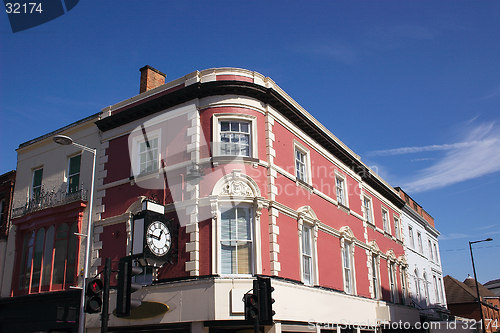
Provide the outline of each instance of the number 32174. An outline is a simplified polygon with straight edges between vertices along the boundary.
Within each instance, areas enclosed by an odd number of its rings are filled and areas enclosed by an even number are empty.
[[[40,13],[40,14],[43,12],[42,7],[42,3],[31,2],[29,3],[5,3],[6,11],[7,14],[27,14]]]

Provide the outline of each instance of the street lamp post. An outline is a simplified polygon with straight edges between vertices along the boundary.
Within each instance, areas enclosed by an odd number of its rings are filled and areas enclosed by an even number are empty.
[[[86,282],[87,277],[88,279],[89,264],[90,258],[92,227],[92,210],[93,204],[94,182],[95,173],[96,155],[96,149],[91,148],[77,143],[73,141],[70,137],[62,135],[56,135],[53,139],[55,143],[62,145],[73,145],[93,154],[93,160],[90,192],[89,205],[88,221],[87,225],[86,244],[83,277],[82,290],[80,302],[79,318],[79,322],[78,333],[84,333],[85,329],[85,304]]]
[[[484,317],[482,309],[481,301],[479,291],[476,273],[472,249],[472,244],[482,242],[488,241],[492,241],[492,238],[487,238],[487,239],[476,241],[469,241],[470,252],[471,256],[473,271],[476,289],[478,304],[481,317],[481,325],[483,332],[483,333],[487,333],[486,332],[484,324]]]

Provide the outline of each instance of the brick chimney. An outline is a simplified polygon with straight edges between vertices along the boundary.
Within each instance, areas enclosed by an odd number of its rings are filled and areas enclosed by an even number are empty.
[[[140,93],[153,89],[164,84],[165,82],[166,75],[158,70],[148,65],[140,68],[141,75],[140,82]]]

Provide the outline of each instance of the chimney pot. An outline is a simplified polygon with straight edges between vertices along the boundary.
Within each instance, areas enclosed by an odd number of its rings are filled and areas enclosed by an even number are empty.
[[[140,82],[140,93],[153,89],[164,84],[165,82],[166,75],[160,71],[148,65],[140,68],[141,75]]]

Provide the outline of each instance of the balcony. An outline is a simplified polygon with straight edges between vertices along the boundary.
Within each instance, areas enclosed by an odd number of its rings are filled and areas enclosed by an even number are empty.
[[[87,190],[82,188],[78,190],[70,193],[66,191],[54,191],[56,190],[49,191],[45,191],[42,189],[39,194],[34,198],[28,200],[24,206],[12,209],[12,218],[17,218],[33,212],[39,211],[44,209],[49,208],[60,206],[70,203],[80,201],[87,201]]]

